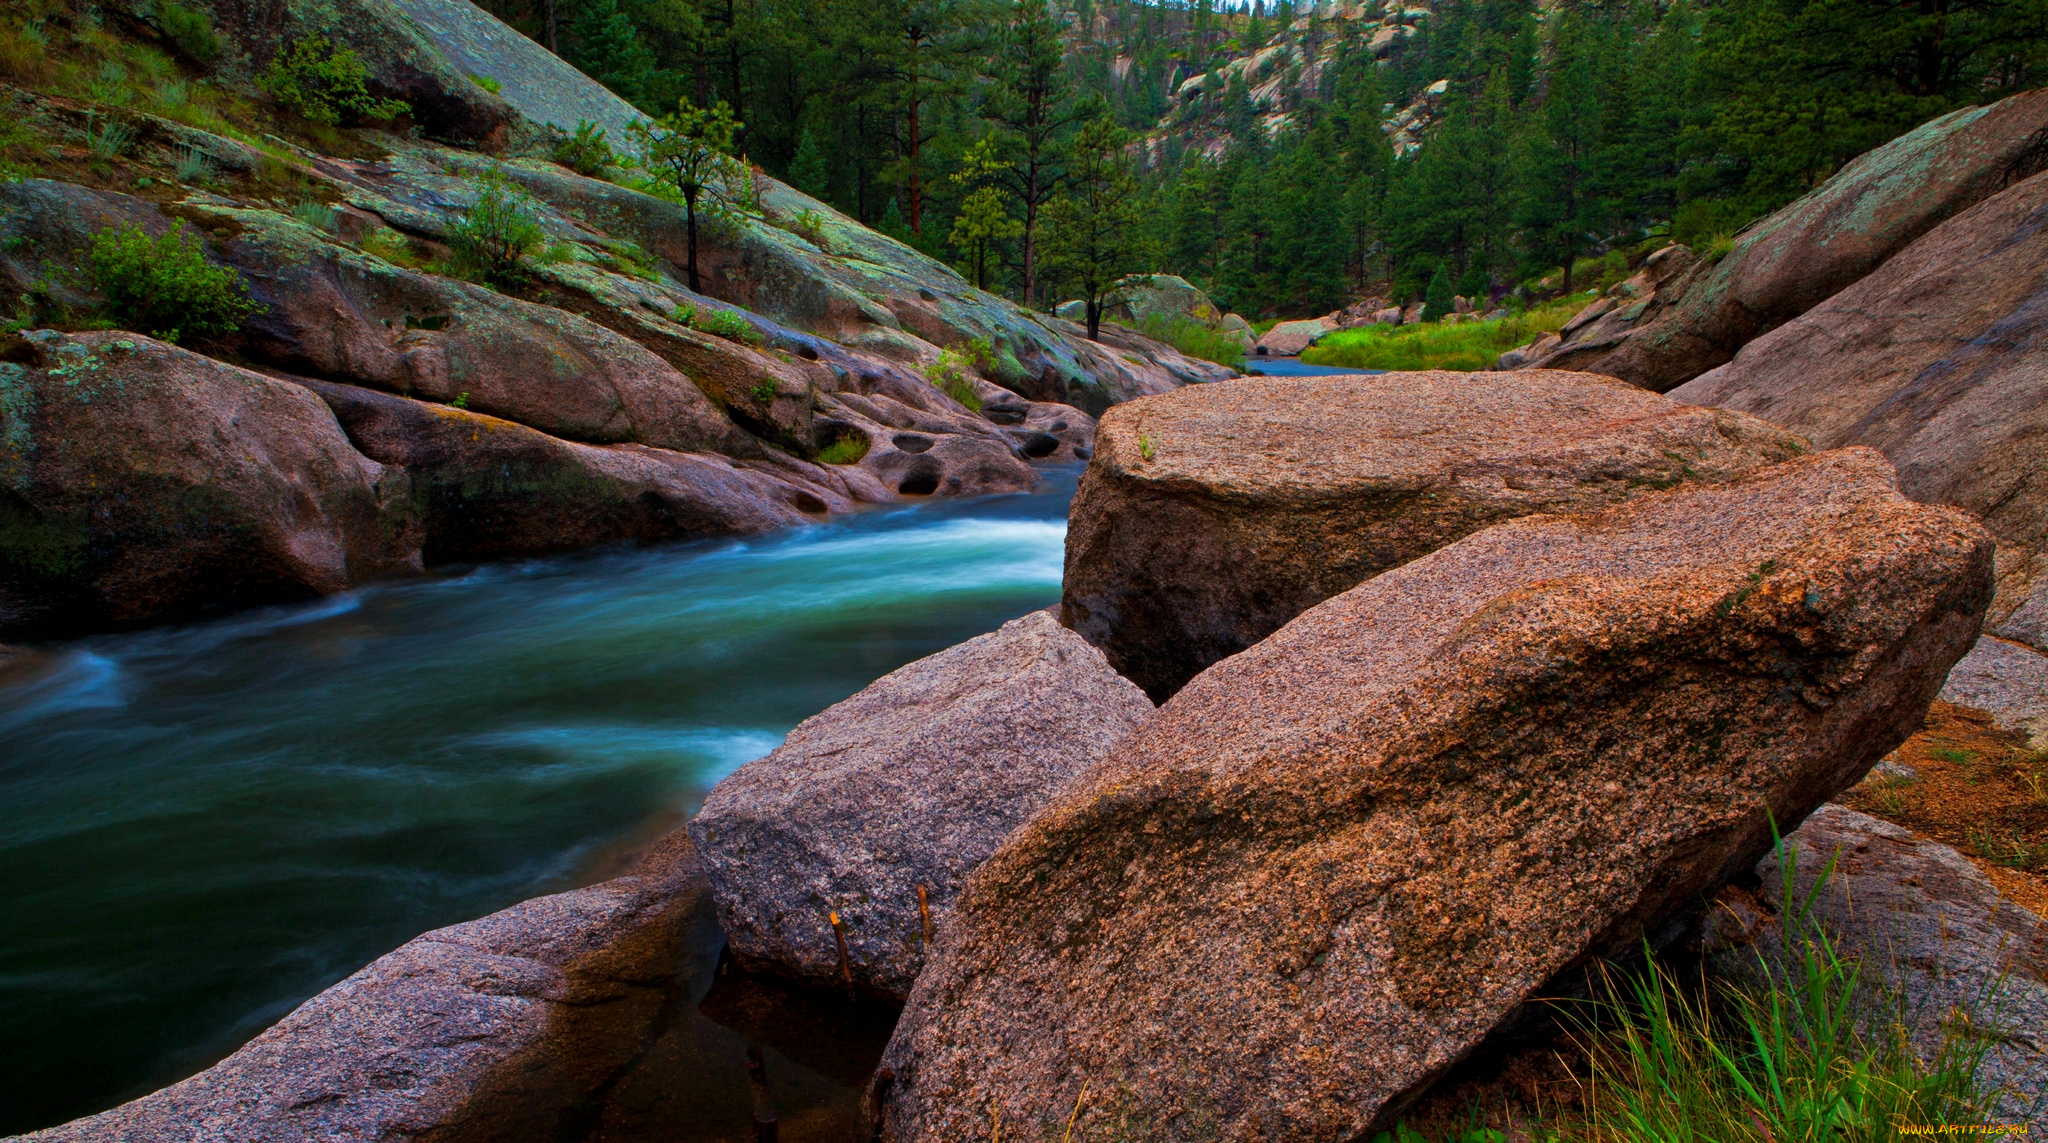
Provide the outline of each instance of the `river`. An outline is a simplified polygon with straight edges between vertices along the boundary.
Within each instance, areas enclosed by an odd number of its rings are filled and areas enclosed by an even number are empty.
[[[0,681],[0,1115],[0,1135],[48,1125],[127,1099],[206,1067],[318,991],[421,932],[610,875],[635,850],[688,816],[717,779],[773,748],[791,726],[890,670],[1058,599],[1067,506],[1079,470],[1055,470],[1036,494],[893,508],[755,540],[696,542],[455,569],[297,606],[38,648],[38,661]],[[707,1091],[666,1110],[666,1138],[713,1140],[744,1126],[745,1090],[707,1079]],[[850,1105],[846,1080],[777,1059],[794,1110]],[[697,1018],[681,1032],[703,1047],[727,1033]]]

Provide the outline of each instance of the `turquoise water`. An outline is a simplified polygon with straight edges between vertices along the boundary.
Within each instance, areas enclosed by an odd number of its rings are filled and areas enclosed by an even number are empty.
[[[895,509],[746,542],[703,542],[479,567],[381,585],[317,603],[39,648],[36,662],[0,681],[0,1135],[51,1124],[110,1105],[205,1067],[318,991],[421,932],[615,873],[624,854],[682,820],[720,776],[773,748],[791,726],[891,669],[1057,600],[1067,508],[1077,472],[1060,471],[1037,494]]]

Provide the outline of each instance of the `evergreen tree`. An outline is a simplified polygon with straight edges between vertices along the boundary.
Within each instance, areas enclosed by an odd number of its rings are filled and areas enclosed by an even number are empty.
[[[648,77],[655,67],[653,56],[643,44],[633,23],[618,6],[617,0],[589,0],[570,28],[576,48],[574,61],[580,70],[629,102],[639,100]]]
[[[1064,49],[1056,22],[1046,0],[1017,0],[994,62],[995,82],[984,101],[983,113],[1004,132],[1012,158],[1011,169],[1002,177],[1022,210],[1022,301],[1027,307],[1037,304],[1040,214],[1062,186],[1064,149],[1075,125],[1093,106],[1076,102],[1063,64]]]
[[[1126,138],[1106,115],[1083,126],[1075,143],[1068,188],[1047,207],[1044,257],[1047,272],[1080,294],[1085,304],[1087,338],[1098,341],[1101,314],[1118,281],[1139,267],[1139,239],[1142,217],[1137,185],[1123,157]]]
[[[687,254],[686,271],[690,290],[701,293],[698,259],[700,213],[716,214],[744,205],[752,183],[751,172],[731,156],[734,136],[739,126],[723,101],[709,109],[694,107],[688,99],[681,99],[677,111],[652,123],[636,122],[628,129],[641,147],[643,160],[650,172],[686,205]]]
[[[822,150],[818,147],[813,131],[808,127],[804,127],[799,144],[788,168],[788,182],[796,189],[814,197],[821,198],[825,196],[829,182],[829,171]]]
[[[1424,321],[1439,322],[1453,310],[1453,285],[1447,264],[1439,263],[1429,281],[1424,297]]]

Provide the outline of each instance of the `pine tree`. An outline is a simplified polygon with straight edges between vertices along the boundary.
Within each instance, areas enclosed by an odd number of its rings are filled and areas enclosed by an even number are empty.
[[[1074,127],[1092,107],[1076,102],[1065,68],[1063,46],[1058,24],[1045,0],[1018,0],[1002,38],[994,69],[996,81],[983,103],[983,112],[1005,134],[1013,160],[1009,171],[1001,176],[1022,210],[1022,302],[1028,307],[1037,304],[1040,214],[1060,189],[1064,176],[1064,150]]]
[[[699,213],[716,213],[742,205],[741,198],[751,190],[751,173],[730,154],[738,124],[723,101],[709,109],[694,107],[687,98],[680,100],[677,111],[650,124],[636,121],[628,129],[641,147],[643,160],[650,171],[683,201],[686,209],[688,285],[693,292],[701,292],[698,263]]]
[[[807,125],[802,132],[796,152],[788,167],[788,182],[796,189],[815,198],[825,198],[828,189],[829,173],[823,153],[811,129]]]
[[[1434,322],[1440,321],[1453,310],[1453,287],[1448,265],[1440,262],[1429,282],[1424,298],[1424,320]]]
[[[641,41],[632,21],[619,9],[617,0],[591,0],[570,27],[576,48],[574,61],[580,70],[629,102],[639,100],[649,74],[655,68],[653,56]]]
[[[1049,205],[1046,214],[1045,263],[1047,272],[1074,288],[1085,301],[1087,338],[1097,341],[1101,315],[1119,280],[1138,268],[1142,207],[1135,180],[1124,159],[1125,136],[1106,115],[1083,126],[1076,141],[1068,189]]]

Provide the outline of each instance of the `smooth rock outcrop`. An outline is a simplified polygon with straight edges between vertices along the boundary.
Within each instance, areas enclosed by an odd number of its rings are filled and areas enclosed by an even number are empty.
[[[1686,406],[1603,377],[1548,371],[1509,374],[1441,372],[1227,382],[1134,402],[1108,412],[1098,427],[1097,448],[1070,512],[1062,619],[1101,649],[1119,671],[1161,702],[1203,668],[1258,641],[1313,604],[1500,520],[1536,512],[1580,510],[1614,503],[1644,488],[1732,479],[1799,452],[1801,440],[1752,416]]]
[[[1125,1114],[1161,1135],[1334,1143],[1362,1138],[1554,979],[1593,957],[1664,939],[1666,920],[1756,861],[1771,844],[1770,820],[1800,820],[1906,738],[1976,634],[1991,593],[1992,538],[1964,513],[1899,497],[1882,456],[1859,448],[1792,460],[1732,485],[1654,492],[1602,512],[1511,520],[1381,576],[1311,610],[1257,646],[1212,668],[1016,833],[974,874],[912,995],[875,1084],[893,1143],[971,1139],[998,1113],[1021,1134],[1070,1115],[1086,1083],[1080,1132]]]
[[[1616,311],[1628,320],[1602,319],[1543,355],[1522,364],[1609,374],[1656,391],[1667,391],[1731,359],[1748,341],[1800,315],[1854,283],[1939,224],[2047,166],[2048,90],[2037,90],[1939,117],[1855,159],[1821,186],[1741,233],[1730,253],[1714,262],[1699,262],[1648,298],[1629,302]]]
[[[352,386],[300,379],[330,406],[356,449],[399,472],[424,532],[424,557],[428,563],[556,551],[621,540],[657,541],[687,536],[750,533],[806,522],[808,515],[851,506],[841,494],[824,484],[802,484],[765,461],[736,463],[725,458],[624,444],[596,446],[564,441],[497,417]]]
[[[2029,647],[1986,636],[1953,669],[1939,696],[1940,700],[1981,710],[1991,715],[1998,727],[2027,735],[2033,749],[2048,748],[2048,657]]]
[[[1066,781],[1098,760],[1153,713],[1142,692],[1112,672],[1100,653],[1041,611],[904,667],[796,727],[777,751],[742,767],[715,787],[688,830],[704,856],[729,947],[744,964],[834,983],[846,972],[862,988],[900,997],[908,992],[925,959],[926,925],[942,926],[966,876]],[[833,914],[842,926],[847,960],[843,969]]]
[[[592,887],[529,900],[490,916],[424,934],[314,997],[224,1060],[198,1075],[103,1113],[19,1138],[34,1143],[304,1143],[313,1140],[353,1143],[445,1139],[499,1141],[575,1137],[592,1105],[659,1031],[673,989],[705,969],[690,929],[706,912],[708,889],[685,836],[671,834],[630,874]]]
[[[1960,1018],[1986,1046],[1978,1077],[1985,1090],[1998,1093],[1992,1121],[2048,1126],[2048,922],[2003,897],[1989,879],[1957,851],[1898,826],[1833,803],[1821,808],[1787,839],[1795,858],[1792,888],[1804,900],[1830,859],[1835,862],[1829,881],[1815,899],[1812,916],[1835,937],[1839,951],[1859,958],[1866,970],[1906,996],[1910,1033],[1930,1055],[1942,1043],[1945,1027]],[[1773,853],[1758,866],[1762,902],[1782,912],[1784,883],[1779,855]],[[1755,965],[1754,952],[1740,948],[1718,954],[1723,970],[1738,973]],[[1771,957],[1777,922],[1770,920],[1754,936],[1758,949]]]
[[[2048,173],[2027,178],[1934,229],[1860,281],[1743,348],[1734,360],[1671,392],[1676,399],[1749,411],[1811,437],[1821,448],[1861,443],[1883,450],[1898,468],[1902,491],[1918,500],[1960,506],[1980,515],[2000,540],[2000,595],[1992,608],[1991,631],[2048,649],[2048,370],[2041,365],[2048,346],[2048,286],[2040,271],[2048,262],[2048,236],[2040,225],[2048,206]]]
[[[46,330],[4,338],[0,363],[0,631],[41,635],[168,617],[207,605],[267,602],[339,591],[368,577],[420,568],[420,539],[399,474],[357,453],[325,405],[307,390],[135,334],[103,332],[68,335]]]

